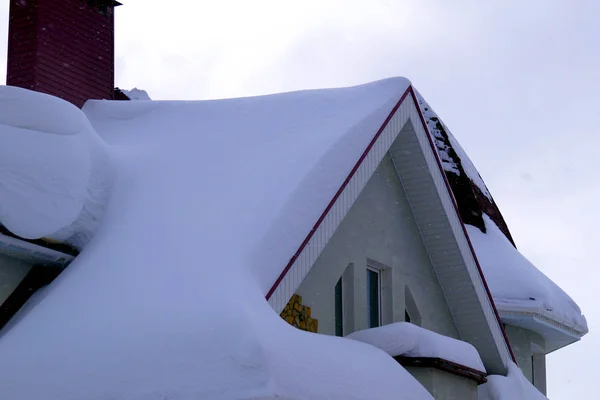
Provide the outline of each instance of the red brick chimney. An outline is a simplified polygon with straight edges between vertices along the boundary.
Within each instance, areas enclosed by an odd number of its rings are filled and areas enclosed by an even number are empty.
[[[113,0],[10,0],[7,85],[20,87],[57,96],[81,107],[89,99],[112,99],[114,88],[114,7],[121,4]]]

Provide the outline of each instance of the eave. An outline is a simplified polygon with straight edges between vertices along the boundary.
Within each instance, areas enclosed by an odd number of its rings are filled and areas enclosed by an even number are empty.
[[[578,327],[573,324],[568,324],[563,321],[559,321],[549,311],[535,307],[530,307],[519,305],[514,305],[498,302],[497,306],[501,319],[504,324],[515,326],[537,333],[544,338],[545,346],[545,352],[550,353],[580,340],[587,332]]]

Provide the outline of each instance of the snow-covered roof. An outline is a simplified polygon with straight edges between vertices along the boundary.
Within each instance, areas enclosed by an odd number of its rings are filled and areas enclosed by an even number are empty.
[[[355,88],[294,93],[256,98],[201,102],[88,102],[83,113],[65,102],[57,102],[51,115],[40,116],[33,129],[23,129],[33,104],[55,101],[44,95],[3,86],[0,91],[8,103],[12,97],[24,100],[14,111],[20,115],[1,125],[0,149],[8,138],[16,145],[38,153],[44,145],[55,153],[53,159],[28,160],[27,168],[18,169],[19,179],[36,181],[36,193],[52,192],[52,182],[42,179],[47,164],[69,156],[70,143],[91,143],[98,133],[107,144],[111,162],[115,170],[111,194],[95,236],[72,263],[42,295],[34,297],[23,314],[0,338],[0,385],[4,397],[14,400],[75,398],[98,399],[125,397],[129,399],[170,398],[176,399],[219,398],[397,399],[399,392],[412,399],[431,399],[430,394],[393,359],[377,348],[356,341],[302,332],[285,323],[265,301],[265,293],[320,210],[313,209],[332,196],[348,164],[353,162],[409,84],[405,79],[395,79]],[[76,226],[80,217],[70,209],[59,217],[35,225],[27,218],[11,220],[11,228],[30,236],[47,234]],[[304,195],[305,212],[284,220],[290,227],[277,246],[263,247],[260,242],[274,221],[282,222],[281,211],[292,196]],[[83,152],[81,163],[85,167],[72,183],[93,182],[94,152]],[[0,158],[1,172],[22,164],[14,158]],[[57,192],[54,200],[77,198],[78,191]],[[31,202],[32,211],[43,210],[49,205]],[[84,211],[85,196],[73,210]],[[63,121],[53,129],[53,118]],[[86,125],[88,117],[94,129]],[[70,128],[70,135],[60,133]]]
[[[144,90],[136,88],[132,88],[134,89],[128,90],[120,89],[121,92],[129,98],[129,99],[134,101],[139,100],[146,101],[151,99],[148,93]]]
[[[538,332],[546,339],[546,351],[549,352],[573,342],[588,332],[587,322],[576,303],[557,285],[523,256],[516,248],[505,221],[484,182],[470,159],[448,128],[425,100],[418,94],[420,106],[431,133],[436,143],[436,147],[457,203],[471,242],[497,307],[504,322]]]
[[[579,307],[564,291],[523,256],[509,241],[490,218],[484,214],[484,220],[487,228],[485,234],[475,227],[467,225],[469,235],[503,321],[518,326],[540,333],[545,338],[546,351],[550,352],[575,341],[588,332],[587,322]],[[557,330],[565,335],[556,335]]]
[[[478,400],[549,400],[540,391],[529,382],[517,365],[510,363],[508,367],[508,372],[507,376],[491,375],[487,377],[488,382],[478,387]]]
[[[0,339],[0,384],[15,400],[43,397],[47,399],[78,398],[124,396],[134,399],[163,395],[178,398],[264,398],[289,395],[302,398],[392,399],[405,392],[414,399],[431,397],[385,352],[351,340],[302,333],[287,325],[271,309],[263,297],[340,186],[377,131],[410,84],[406,79],[394,78],[352,88],[298,92],[252,98],[196,102],[123,102],[89,101],[82,111],[54,98],[14,88],[0,87],[0,101],[13,105],[10,115],[0,111],[0,180],[12,183],[1,195],[11,199],[0,207],[0,222],[25,238],[48,237],[71,242],[84,250],[42,296],[35,297],[25,313]],[[30,109],[50,110],[30,120]],[[275,244],[269,234],[276,224],[280,233]],[[14,154],[32,154],[23,160]],[[26,384],[35,376],[36,386]]]

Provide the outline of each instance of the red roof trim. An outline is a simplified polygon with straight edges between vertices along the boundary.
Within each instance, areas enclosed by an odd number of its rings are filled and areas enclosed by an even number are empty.
[[[427,134],[428,141],[434,153],[434,155],[455,209],[471,251],[488,297],[508,348],[513,362],[517,363],[512,349],[490,291],[464,223],[460,215],[457,203],[446,176],[440,159],[434,143],[423,115],[418,104],[412,84],[403,94],[390,113],[344,181],[315,224],[279,276],[266,295],[268,301],[289,271],[296,260],[302,252],[333,206],[356,172],[393,116],[409,94],[412,96],[414,103],[419,115],[422,125]]]
[[[455,197],[445,173],[440,158],[425,120],[423,113],[418,105],[417,98],[411,85],[408,90],[409,90],[416,107],[423,127],[428,134],[427,135],[428,140],[433,151],[439,168],[444,180],[446,187],[451,198],[462,228],[478,270],[488,297],[492,306],[493,310],[507,346],[509,350],[512,359],[515,364],[517,364],[515,356],[498,312],[490,290],[477,257],[477,256],[459,211],[458,205]]]
[[[381,134],[391,119],[410,92],[410,86],[404,93],[394,107],[361,156],[330,202],[296,252],[292,257],[284,269],[266,295],[266,299],[269,300],[292,266],[302,252],[333,206],[356,172],[366,157]]]

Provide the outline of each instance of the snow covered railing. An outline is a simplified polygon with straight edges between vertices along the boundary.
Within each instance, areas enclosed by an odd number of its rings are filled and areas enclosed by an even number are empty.
[[[417,357],[395,356],[394,359],[404,367],[415,367],[432,368],[440,370],[472,380],[479,384],[487,383],[487,373],[438,357]]]
[[[399,322],[375,328],[363,330],[349,334],[347,338],[370,344],[384,351],[393,357],[398,357],[418,359],[443,360],[465,370],[469,370],[485,376],[487,372],[476,349],[471,344],[439,334],[406,322]]]

